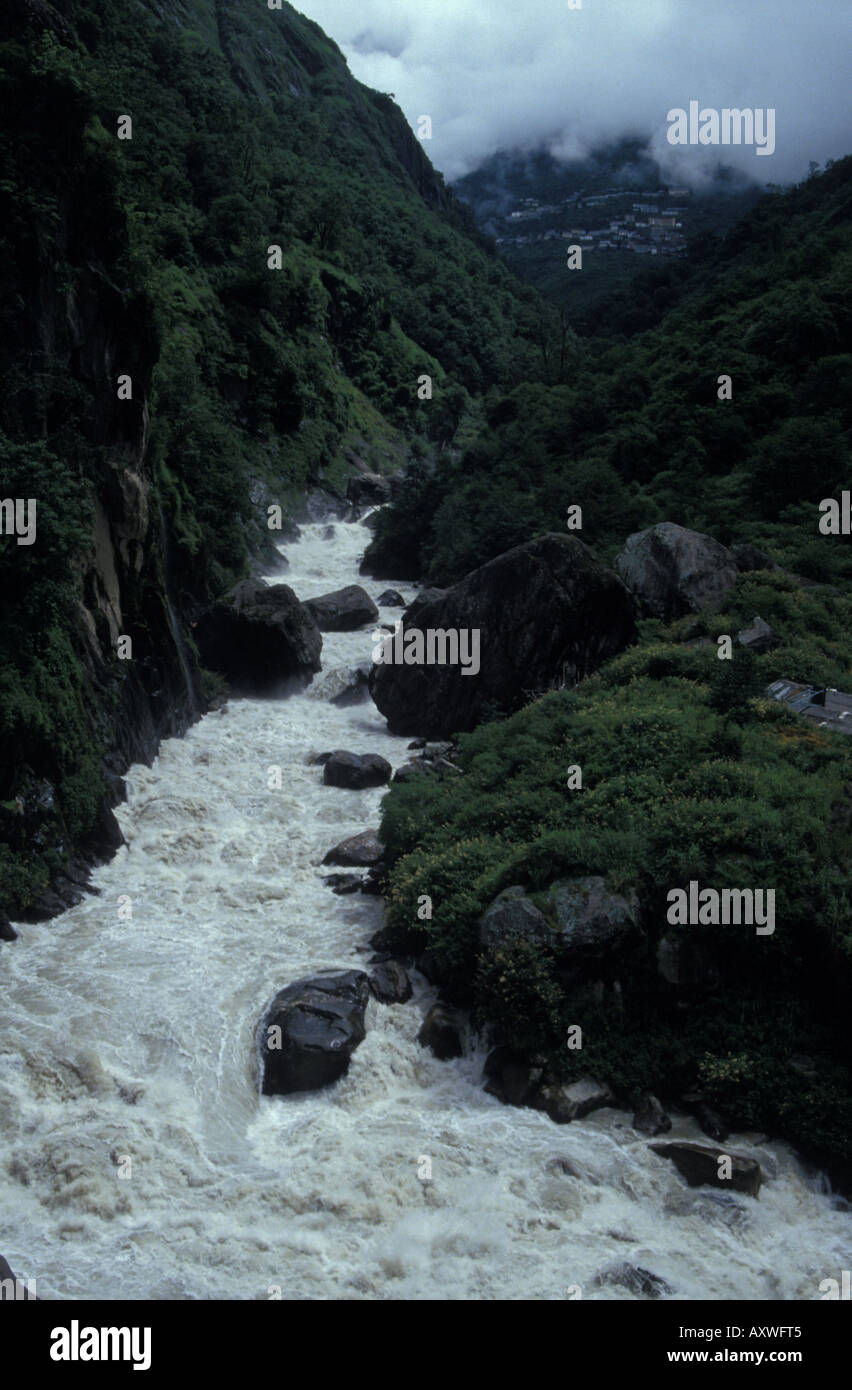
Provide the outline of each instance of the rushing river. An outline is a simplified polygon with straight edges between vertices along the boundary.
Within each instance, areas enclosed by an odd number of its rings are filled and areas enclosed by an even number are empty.
[[[359,792],[325,787],[311,756],[335,748],[381,753],[396,767],[406,760],[408,740],[391,737],[373,703],[338,709],[324,697],[320,676],[305,693],[282,700],[236,700],[163,745],[153,767],[135,766],[127,773],[128,802],[116,810],[128,845],[93,877],[101,893],[42,926],[21,926],[19,942],[0,948],[3,1024],[0,1039],[0,1250],[44,1298],[213,1299],[319,1298],[562,1299],[577,1285],[585,1298],[631,1298],[624,1288],[593,1283],[605,1268],[628,1261],[667,1280],[674,1298],[818,1299],[820,1281],[852,1267],[852,1219],[785,1147],[733,1136],[728,1147],[760,1158],[766,1177],[759,1199],[685,1186],[672,1164],[653,1155],[622,1112],[606,1110],[564,1127],[535,1112],[504,1107],[481,1090],[482,1049],[443,1064],[414,1041],[423,1015],[436,993],[415,973],[415,999],[403,1006],[368,1005],[368,1032],[345,1078],[330,1090],[288,1098],[258,1098],[253,1068],[254,1028],[273,994],[298,977],[325,967],[364,967],[383,908],[378,898],[334,895],[323,881],[322,856],[339,840],[377,822],[382,789]],[[369,534],[361,524],[336,524],[333,539],[313,524],[286,551],[291,569],[279,577],[305,599],[359,580],[357,565]],[[324,635],[323,670],[369,660],[373,641],[368,632]],[[691,1120],[680,1119],[669,1137],[704,1139]],[[268,790],[268,769],[282,768],[282,790]],[[553,1167],[555,1156],[569,1159],[579,1178]],[[417,1176],[421,1158],[431,1158],[432,1182]],[[387,586],[365,581],[374,597]]]

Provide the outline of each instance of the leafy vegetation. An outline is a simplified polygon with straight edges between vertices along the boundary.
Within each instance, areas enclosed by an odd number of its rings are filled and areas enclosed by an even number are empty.
[[[0,496],[38,499],[38,539],[30,548],[0,537],[0,578],[4,607],[0,649],[0,801],[41,806],[32,788],[47,778],[56,793],[49,817],[19,846],[19,822],[9,821],[2,895],[5,911],[23,908],[44,883],[47,841],[53,866],[67,859],[95,821],[122,716],[147,701],[160,728],[168,727],[166,665],[177,662],[166,613],[170,599],[184,622],[237,578],[270,538],[258,496],[292,506],[310,484],[342,489],[354,452],[380,471],[395,470],[409,458],[431,458],[450,441],[478,393],[539,373],[540,353],[529,326],[550,312],[496,258],[428,162],[394,102],[353,81],[335,44],[290,7],[245,11],[207,0],[126,5],[122,0],[71,0],[60,9],[0,16],[0,356],[4,386],[0,410]],[[113,652],[119,601],[124,627],[141,643],[146,659],[121,664]],[[418,376],[433,377],[431,412],[417,400]],[[133,400],[116,398],[118,374],[132,376]],[[281,270],[269,269],[269,247],[281,247]],[[118,139],[121,116],[131,117],[131,139]]]

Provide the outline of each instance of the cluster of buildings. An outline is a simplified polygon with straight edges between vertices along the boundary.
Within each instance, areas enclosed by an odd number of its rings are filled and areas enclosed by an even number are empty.
[[[520,207],[510,213],[507,219],[506,233],[514,232],[518,224],[532,222],[544,218],[561,220],[570,208],[572,216],[584,209],[595,210],[589,220],[598,224],[594,226],[551,226],[545,230],[517,235],[508,234],[496,237],[497,245],[521,246],[552,241],[563,241],[580,246],[582,250],[619,250],[657,256],[676,256],[684,253],[687,244],[683,220],[689,211],[685,205],[690,195],[688,189],[677,187],[646,195],[643,201],[632,201],[634,194],[629,189],[615,188],[591,195],[574,194],[557,205],[542,204],[534,199],[524,199]],[[604,205],[616,200],[623,204],[606,223]]]

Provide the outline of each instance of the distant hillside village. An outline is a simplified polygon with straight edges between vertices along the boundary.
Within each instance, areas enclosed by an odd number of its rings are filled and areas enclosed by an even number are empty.
[[[533,198],[524,199],[499,224],[500,233],[495,239],[498,246],[522,246],[560,240],[579,245],[584,252],[595,250],[618,250],[653,256],[681,256],[685,252],[690,190],[682,187],[669,187],[641,194],[641,201],[636,201],[636,190],[614,187],[592,195],[573,194],[557,205],[543,204]],[[534,222],[547,222],[547,226],[519,235],[515,234],[520,226]]]

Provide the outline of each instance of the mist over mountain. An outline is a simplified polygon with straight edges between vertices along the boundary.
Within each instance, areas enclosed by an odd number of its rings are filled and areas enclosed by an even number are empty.
[[[731,163],[761,179],[783,184],[805,177],[810,159],[821,163],[848,153],[848,56],[852,42],[852,7],[829,0],[714,0],[581,0],[581,8],[544,0],[362,0],[303,0],[302,9],[339,42],[354,74],[369,85],[394,93],[412,127],[425,112],[434,120],[429,158],[452,180],[471,172],[499,150],[546,148],[560,160],[576,159],[627,134],[647,134],[668,181],[697,186],[714,173],[713,151],[677,150],[666,142],[666,113],[695,99],[710,107],[776,107],[778,145],[773,157],[756,159],[752,150],[731,151]]]

